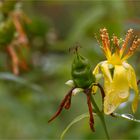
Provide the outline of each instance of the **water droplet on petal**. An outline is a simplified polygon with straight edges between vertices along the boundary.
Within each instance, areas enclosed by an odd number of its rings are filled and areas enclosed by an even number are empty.
[[[130,93],[126,90],[127,91],[120,91],[118,95],[120,98],[128,98],[129,94]]]
[[[106,107],[104,109],[105,114],[110,114],[114,111],[116,107],[112,104],[111,103],[107,103]]]
[[[123,66],[127,69],[129,69],[129,64],[125,62],[123,62]]]

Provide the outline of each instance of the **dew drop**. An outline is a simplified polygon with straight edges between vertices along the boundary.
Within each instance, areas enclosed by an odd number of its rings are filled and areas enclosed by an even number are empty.
[[[120,98],[127,98],[129,94],[129,92],[127,91],[120,91],[118,95]]]
[[[111,113],[115,110],[115,106],[113,104],[109,103],[107,106],[106,111],[105,110],[106,114],[110,114]]]
[[[122,114],[121,116],[125,118],[130,120],[134,120],[134,116],[130,114]]]
[[[130,114],[123,114],[113,113],[114,116],[126,119],[132,121],[139,123],[140,123],[140,120],[134,118],[134,116]]]

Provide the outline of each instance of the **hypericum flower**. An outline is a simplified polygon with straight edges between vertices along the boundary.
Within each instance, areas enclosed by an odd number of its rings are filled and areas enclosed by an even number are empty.
[[[100,30],[100,34],[102,43],[102,47],[101,47],[107,59],[108,60],[99,63],[95,68],[93,72],[93,76],[94,74],[96,78],[100,72],[103,76],[104,80],[104,89],[105,93],[104,104],[104,113],[106,114],[110,114],[122,103],[127,101],[130,95],[129,90],[130,88],[134,90],[135,94],[132,105],[132,110],[134,113],[137,109],[139,92],[138,90],[135,72],[132,66],[125,61],[135,52],[135,51],[140,44],[140,39],[139,39],[135,37],[129,49],[128,48],[125,54],[124,54],[126,47],[130,44],[128,40],[133,39],[132,33],[133,35],[133,30],[129,29],[126,35],[126,37],[124,41],[122,41],[122,46],[120,46],[121,42],[121,38],[120,40],[116,37],[118,36],[113,36],[112,41],[112,45],[111,45],[108,33],[106,28]]]

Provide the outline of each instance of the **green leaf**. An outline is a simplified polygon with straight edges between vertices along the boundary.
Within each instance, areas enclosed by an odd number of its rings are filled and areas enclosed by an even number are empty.
[[[71,126],[85,118],[88,118],[89,117],[89,113],[85,113],[81,115],[76,117],[69,125],[65,128],[60,137],[61,140],[63,140],[64,136],[66,133],[71,127]]]
[[[29,81],[22,78],[9,73],[7,73],[1,72],[0,75],[0,80],[5,80],[15,82],[17,83],[25,86],[32,89],[33,90],[37,91],[38,92],[43,92],[43,89],[39,86],[35,84],[29,82]]]

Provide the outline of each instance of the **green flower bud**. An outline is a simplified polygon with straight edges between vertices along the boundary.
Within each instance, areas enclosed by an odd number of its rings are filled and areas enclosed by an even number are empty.
[[[10,13],[13,9],[14,11],[15,5],[17,2],[17,0],[4,0],[4,2],[0,2],[0,11],[4,14],[9,14],[9,11]]]
[[[95,77],[93,77],[91,67],[89,63],[88,59],[78,54],[78,52],[76,52],[76,55],[72,64],[72,70],[71,72],[73,80],[75,84],[78,88],[88,88],[94,81],[95,83]]]
[[[8,44],[12,41],[13,37],[14,37],[15,29],[14,25],[11,19],[7,19],[7,20],[1,23],[0,24],[0,46],[4,46]]]

